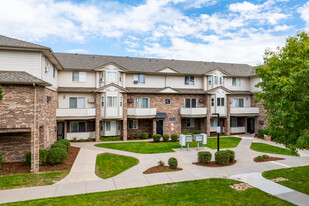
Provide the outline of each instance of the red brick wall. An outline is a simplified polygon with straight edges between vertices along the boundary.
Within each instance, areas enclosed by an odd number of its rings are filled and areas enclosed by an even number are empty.
[[[263,100],[256,103],[255,100],[255,95],[252,95],[251,100],[251,106],[254,107],[258,107],[259,109],[259,115],[256,119],[255,129],[257,133],[257,130],[262,129],[267,127],[267,120],[265,120],[266,115],[266,111],[263,105],[262,106]],[[262,123],[264,124],[261,124]]]
[[[145,132],[149,134],[151,136],[152,136],[153,126],[152,127],[153,122],[152,119],[138,119],[138,129],[129,129],[129,123],[130,119],[128,119],[128,126],[127,124],[128,131],[128,135],[131,134],[139,133],[143,133]]]

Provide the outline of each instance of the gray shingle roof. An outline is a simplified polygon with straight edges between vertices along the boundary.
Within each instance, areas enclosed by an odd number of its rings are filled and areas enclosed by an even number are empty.
[[[17,39],[11,38],[6,36],[0,35],[0,46],[9,47],[19,47],[26,48],[43,49],[49,49],[50,51],[50,48],[36,44],[24,41]]]
[[[245,64],[218,63],[212,62],[193,61],[177,60],[160,59],[146,58],[126,57],[114,56],[92,55],[79,54],[61,53],[55,53],[55,55],[65,69],[69,69],[92,70],[98,67],[111,63],[113,63],[125,68],[130,72],[157,72],[162,69],[166,68],[170,68],[179,73],[184,74],[201,75],[206,73],[215,69],[220,69],[224,71],[233,76],[250,76],[252,73],[253,67],[249,65]]]
[[[128,93],[154,93],[167,94],[160,92],[163,90],[167,88],[142,88],[127,87]],[[205,91],[201,89],[187,89],[171,88],[171,89],[176,91],[180,93],[178,94],[205,94]],[[170,87],[166,87],[168,88]],[[177,94],[176,92],[175,94]]]
[[[89,93],[87,92],[93,92],[97,89],[96,88],[78,87],[58,87],[58,92],[72,92],[76,93],[80,92],[84,93],[83,92]]]
[[[23,84],[21,85],[27,84],[31,85],[34,83],[38,85],[49,86],[51,86],[52,85],[48,83],[26,72],[22,71],[0,71],[0,84]]]

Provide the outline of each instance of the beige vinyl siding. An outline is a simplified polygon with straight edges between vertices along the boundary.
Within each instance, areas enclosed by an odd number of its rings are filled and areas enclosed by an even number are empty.
[[[156,75],[146,74],[146,77],[145,84],[134,84],[134,74],[126,74],[126,87],[140,87],[163,88],[165,87],[165,76],[161,75]]]
[[[235,96],[234,95],[232,96],[231,97],[231,103],[230,105],[232,109],[233,107],[234,109],[235,105],[234,99],[244,99],[244,107],[250,107],[251,105],[251,97],[249,96],[241,95],[237,96],[239,95]]]
[[[242,77],[240,78],[241,80],[240,86],[233,86],[232,83],[232,77],[225,77],[225,85],[224,85],[227,89],[235,91],[235,90],[238,91],[250,91],[250,79],[248,77],[244,78]]]
[[[89,103],[89,101],[90,99],[95,100],[95,96],[94,94],[78,93],[59,93],[58,96],[58,108],[69,108],[69,98],[72,97],[85,97],[85,108],[95,108],[95,102],[91,103]]]
[[[174,88],[194,89],[203,89],[203,77],[201,76],[195,76],[194,79],[194,85],[185,85],[185,76],[166,76],[166,86],[168,86]],[[190,76],[189,74],[188,76]]]
[[[84,82],[72,81],[72,71],[59,71],[58,76],[58,87],[90,87],[95,88],[96,86],[96,77],[95,72],[87,72],[86,75],[86,81]]]
[[[260,88],[256,88],[255,85],[260,82],[260,78],[258,77],[253,77],[251,78],[250,79],[250,91],[253,92],[257,91],[261,91],[261,89]]]
[[[42,79],[47,82],[53,85],[52,87],[57,88],[58,82],[58,71],[54,65],[44,56],[42,54],[41,61],[42,59],[41,69]],[[49,70],[45,68],[47,64],[46,65],[47,61],[49,66],[50,64],[50,68]],[[55,70],[55,78],[53,75],[53,70]]]

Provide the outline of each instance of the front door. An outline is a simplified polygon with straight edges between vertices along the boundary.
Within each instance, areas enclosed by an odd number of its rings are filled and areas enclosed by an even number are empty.
[[[161,134],[159,135],[163,136],[164,120],[156,120],[156,134]]]
[[[247,118],[247,132],[252,134],[253,133],[255,132],[254,118]]]
[[[65,139],[64,138],[64,122],[57,122],[57,140]]]

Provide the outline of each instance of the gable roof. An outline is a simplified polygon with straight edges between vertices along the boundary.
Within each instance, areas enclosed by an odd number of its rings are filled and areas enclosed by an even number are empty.
[[[24,41],[18,39],[12,38],[6,36],[0,35],[0,46],[9,47],[16,47],[27,48],[44,49],[49,49],[50,51],[50,48],[36,44]]]
[[[95,92],[99,92],[105,89],[110,87],[114,87],[123,91],[127,92],[128,90],[127,89],[120,86],[114,83],[110,83],[110,84],[105,85],[95,90]]]
[[[160,91],[167,89],[168,88],[173,90],[179,93],[171,92],[174,94],[205,94],[205,91],[201,89],[190,89],[172,88],[168,87],[162,88],[141,88],[131,87],[127,87],[128,93],[144,93],[148,94],[151,93],[162,94],[166,94],[166,93]]]
[[[94,55],[78,54],[64,53],[55,53],[55,55],[62,65],[64,69],[88,70],[92,70],[106,64],[113,63],[125,68],[130,72],[143,73],[161,73],[157,71],[167,68],[169,68],[181,74],[202,75],[211,71],[215,69],[220,69],[224,71],[232,76],[248,76],[252,73],[253,67],[249,65],[245,64],[218,63],[216,62],[190,61],[184,60],[162,59],[145,58],[129,57]]]
[[[38,85],[47,86],[52,86],[52,85],[30,74],[26,72],[22,71],[0,71],[0,84],[12,84],[27,85],[31,85],[34,83]]]

